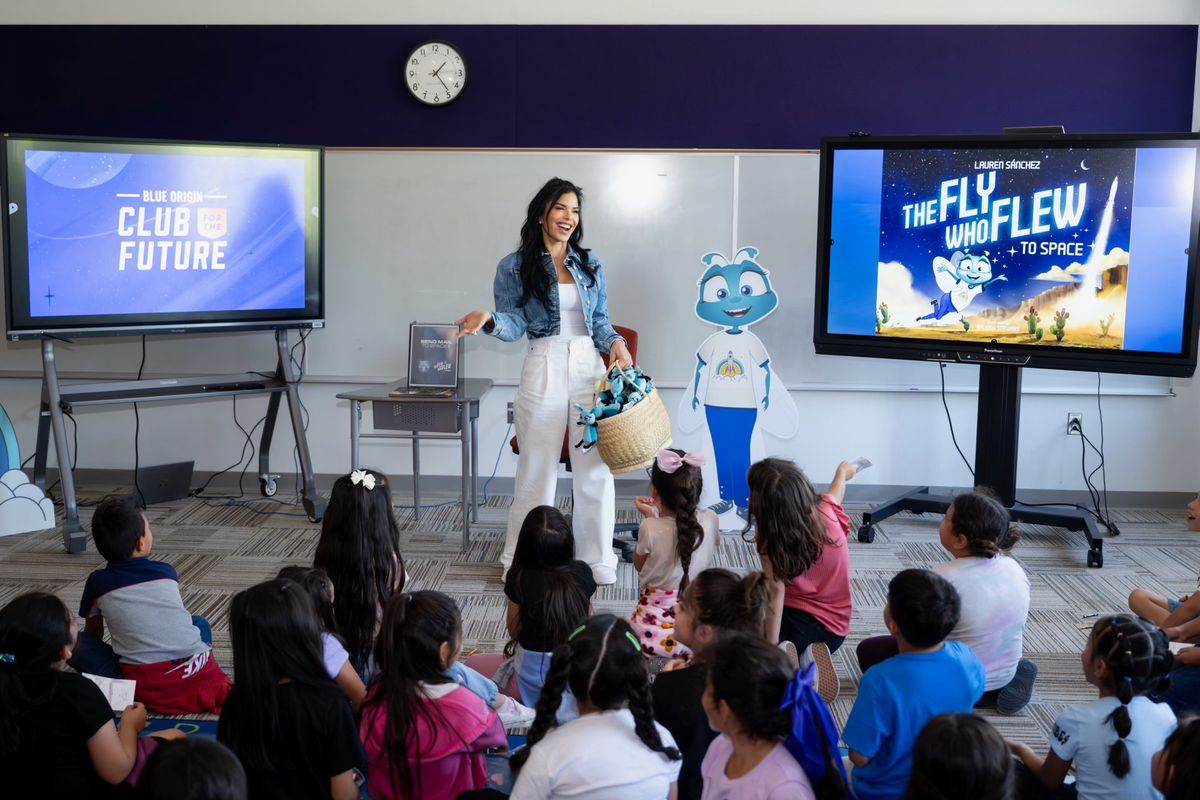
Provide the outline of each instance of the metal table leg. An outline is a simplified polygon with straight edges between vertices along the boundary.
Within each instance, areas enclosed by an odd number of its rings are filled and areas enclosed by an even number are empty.
[[[360,469],[360,441],[361,423],[362,405],[361,401],[355,400],[351,400],[351,417],[350,421],[351,451],[351,471]]]
[[[472,499],[469,485],[472,481],[470,454],[473,443],[469,418],[470,401],[459,402],[462,467],[462,500],[463,550],[468,549],[470,541],[470,526],[471,516],[468,506]]]
[[[420,464],[418,431],[411,431],[412,435],[413,486],[414,518],[414,522],[420,522],[420,495],[419,486]]]
[[[471,439],[471,457],[472,461],[471,470],[471,519],[472,523],[478,523],[478,510],[479,506],[478,499],[479,474],[478,461],[478,432],[477,428],[478,408],[476,408],[475,413],[470,419]]]

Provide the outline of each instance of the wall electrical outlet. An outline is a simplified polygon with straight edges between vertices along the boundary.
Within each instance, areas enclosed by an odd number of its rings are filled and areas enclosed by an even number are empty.
[[[514,402],[508,402],[506,411],[507,415],[507,424],[515,424],[515,419]]]
[[[1066,433],[1069,435],[1081,435],[1082,431],[1082,413],[1078,412],[1068,412],[1067,417],[1067,426]]]

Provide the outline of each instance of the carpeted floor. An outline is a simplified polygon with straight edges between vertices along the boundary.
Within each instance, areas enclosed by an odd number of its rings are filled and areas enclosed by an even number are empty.
[[[1105,568],[1087,569],[1082,535],[1039,526],[1023,526],[1024,539],[1014,552],[1030,576],[1034,598],[1024,648],[1040,669],[1034,701],[1024,714],[1014,717],[988,716],[1005,736],[1030,742],[1041,752],[1055,717],[1067,705],[1095,698],[1095,691],[1084,681],[1078,657],[1094,614],[1125,609],[1128,593],[1139,585],[1175,598],[1195,590],[1200,569],[1200,536],[1186,533],[1184,510],[1122,509],[1112,513],[1123,534],[1105,543]],[[155,534],[154,557],[174,564],[180,576],[184,600],[190,611],[212,621],[217,659],[232,672],[227,613],[231,595],[251,584],[274,576],[283,565],[310,563],[319,530],[297,507],[264,500],[242,505],[192,499],[152,507],[147,513]],[[466,650],[497,651],[505,644],[503,592],[498,560],[509,498],[500,496],[481,506],[470,549],[461,553],[459,511],[457,505],[423,510],[418,523],[411,508],[396,509],[403,532],[402,549],[413,589],[438,589],[454,597],[462,609]],[[833,706],[836,718],[843,724],[852,706],[860,677],[852,649],[862,637],[884,633],[882,614],[888,579],[901,568],[932,566],[949,558],[937,541],[937,518],[903,515],[884,522],[873,545],[861,544],[852,537],[853,631],[846,645],[834,656],[841,679],[841,694]],[[87,553],[73,556],[63,553],[60,534],[54,531],[0,538],[0,606],[24,591],[43,590],[56,593],[73,609],[77,609],[85,577],[103,561],[90,545]],[[617,585],[601,588],[595,601],[596,610],[628,615],[636,601],[636,575],[631,565],[621,563]],[[737,533],[724,533],[716,563],[739,571],[758,568],[757,558]],[[636,513],[628,501],[618,510],[619,521],[635,521]],[[81,493],[81,501],[97,498],[113,487],[93,487]],[[855,526],[864,507],[847,504]],[[90,508],[80,509],[85,526],[90,520]]]

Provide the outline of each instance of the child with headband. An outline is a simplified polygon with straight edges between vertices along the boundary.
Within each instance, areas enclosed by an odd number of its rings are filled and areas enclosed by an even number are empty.
[[[1009,741],[1012,750],[1025,766],[1017,771],[1020,797],[1052,796],[1061,786],[1073,761],[1079,800],[1102,798],[1123,798],[1127,800],[1150,800],[1159,796],[1152,783],[1150,761],[1176,726],[1176,717],[1168,705],[1151,701],[1146,695],[1163,685],[1174,661],[1166,637],[1160,629],[1132,615],[1122,614],[1101,618],[1093,628],[1081,658],[1086,679],[1099,689],[1099,698],[1091,703],[1067,708],[1057,719],[1050,740],[1050,751],[1044,760],[1023,743]]]
[[[627,622],[612,615],[599,615],[573,631],[567,642],[554,649],[551,669],[537,706],[537,716],[528,736],[528,746],[514,754],[511,767],[519,773],[511,795],[516,798],[583,797],[619,797],[625,800],[657,800],[674,795],[681,757],[669,732],[653,720],[649,681],[641,646]],[[568,687],[576,699],[580,716],[560,726],[555,716],[563,693]]]
[[[706,569],[714,556],[719,539],[718,516],[710,510],[696,511],[702,489],[701,470],[705,463],[704,456],[675,449],[664,449],[659,452],[650,470],[651,496],[636,498],[636,507],[645,516],[640,526],[633,564],[639,573],[639,601],[630,622],[645,654],[650,657],[667,658],[687,655],[689,651],[674,636],[676,605],[691,576]]]

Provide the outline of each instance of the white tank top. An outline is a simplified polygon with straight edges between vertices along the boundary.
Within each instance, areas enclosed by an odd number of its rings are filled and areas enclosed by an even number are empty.
[[[567,338],[589,336],[583,313],[581,298],[576,283],[557,283],[559,299],[560,325],[559,338]]]

